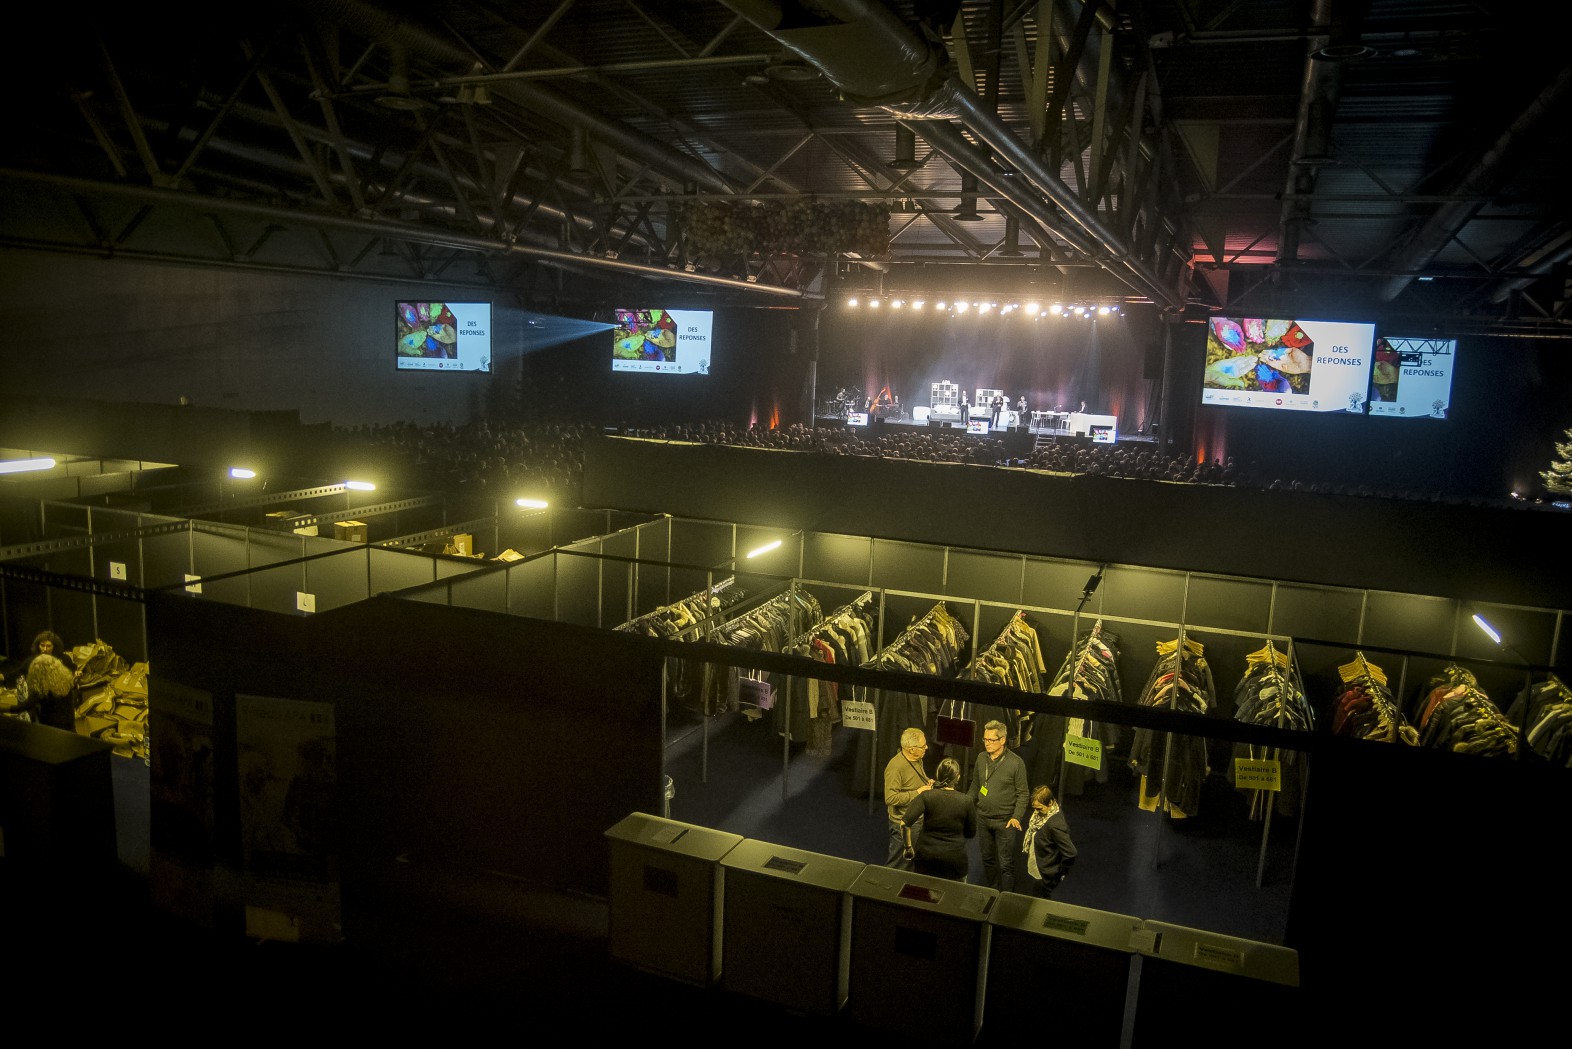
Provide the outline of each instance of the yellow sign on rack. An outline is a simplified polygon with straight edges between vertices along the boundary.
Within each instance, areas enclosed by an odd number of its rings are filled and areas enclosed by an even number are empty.
[[[1249,789],[1271,791],[1281,791],[1281,763],[1277,760],[1256,760],[1236,758],[1234,772],[1235,787],[1239,789]]]
[[[1065,761],[1097,770],[1102,769],[1102,746],[1100,741],[1088,737],[1069,735],[1064,740]]]

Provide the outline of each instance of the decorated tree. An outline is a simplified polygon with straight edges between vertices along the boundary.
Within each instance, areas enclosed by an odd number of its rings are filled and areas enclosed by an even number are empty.
[[[1551,493],[1572,493],[1572,427],[1563,432],[1566,440],[1555,442],[1556,457],[1547,470],[1541,471],[1539,476]]]

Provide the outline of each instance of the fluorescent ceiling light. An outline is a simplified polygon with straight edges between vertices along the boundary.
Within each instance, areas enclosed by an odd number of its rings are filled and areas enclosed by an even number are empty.
[[[1501,636],[1497,630],[1486,620],[1477,613],[1472,615],[1472,619],[1476,626],[1482,631],[1497,645],[1501,645]]]
[[[344,487],[350,490],[359,491],[374,491],[377,487],[370,482],[358,481],[344,481]]]
[[[36,471],[51,469],[57,465],[56,460],[50,457],[39,457],[28,459],[4,461],[0,461],[0,474]]]

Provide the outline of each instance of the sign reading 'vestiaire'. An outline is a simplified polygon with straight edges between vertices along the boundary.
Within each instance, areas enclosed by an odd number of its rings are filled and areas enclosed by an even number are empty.
[[[841,705],[841,727],[874,731],[876,726],[876,719],[874,706],[871,702],[861,701],[843,701]]]

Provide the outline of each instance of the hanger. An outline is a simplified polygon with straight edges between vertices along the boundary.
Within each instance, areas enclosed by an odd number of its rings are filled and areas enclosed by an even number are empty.
[[[1382,669],[1368,662],[1362,652],[1358,652],[1352,662],[1341,665],[1338,669],[1341,680],[1346,684],[1358,682],[1374,683],[1384,688],[1387,686],[1387,677]]]

